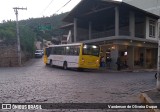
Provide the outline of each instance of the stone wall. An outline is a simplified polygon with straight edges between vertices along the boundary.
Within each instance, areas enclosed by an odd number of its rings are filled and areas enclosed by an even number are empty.
[[[0,67],[13,67],[18,66],[18,61],[17,48],[17,44],[15,43],[4,43],[0,42]],[[25,61],[29,60],[30,56],[26,53],[21,53],[22,59],[22,63],[27,62]]]
[[[17,48],[15,43],[10,44],[8,43],[0,43],[0,67],[4,66],[2,67],[16,66],[18,65],[17,58],[18,60],[17,55]]]

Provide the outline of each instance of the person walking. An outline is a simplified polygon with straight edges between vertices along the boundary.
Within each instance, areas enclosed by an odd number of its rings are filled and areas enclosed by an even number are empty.
[[[102,67],[105,67],[105,57],[103,55],[101,61]]]
[[[119,56],[117,59],[116,65],[117,63],[117,70],[120,71],[121,69],[121,61]]]
[[[111,61],[112,61],[111,57],[106,57],[106,64],[110,70],[111,67]]]

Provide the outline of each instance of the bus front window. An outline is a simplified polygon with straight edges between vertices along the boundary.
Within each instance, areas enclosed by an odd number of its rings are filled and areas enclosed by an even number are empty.
[[[45,50],[46,53],[45,53],[47,57],[49,57],[51,53],[51,48],[46,48],[46,52]]]
[[[99,56],[100,49],[99,46],[93,45],[84,45],[83,48],[83,55],[88,55]]]

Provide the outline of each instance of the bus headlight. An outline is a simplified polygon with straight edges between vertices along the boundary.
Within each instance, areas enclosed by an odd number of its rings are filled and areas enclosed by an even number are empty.
[[[96,60],[96,63],[99,63],[99,60]]]

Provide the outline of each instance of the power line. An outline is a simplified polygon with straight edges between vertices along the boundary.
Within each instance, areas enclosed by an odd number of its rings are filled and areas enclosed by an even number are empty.
[[[45,12],[52,3],[54,0],[51,0],[51,1],[47,6],[41,13],[42,14]]]
[[[47,6],[40,14],[40,15],[43,14],[52,3],[54,0],[51,0],[51,1]],[[27,23],[24,25],[22,26],[25,26],[31,23]]]
[[[73,0],[70,0],[66,3],[59,9],[54,13],[53,12],[53,16],[62,9],[72,1]],[[45,10],[42,11],[42,13],[49,7],[54,0],[52,0],[45,9]],[[28,25],[28,24],[27,22],[24,26]]]
[[[68,1],[68,2],[64,4],[61,8],[56,11],[55,13],[59,12],[59,11],[71,2],[71,0]]]

